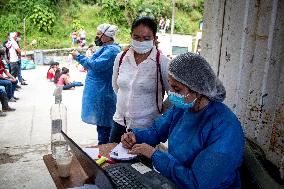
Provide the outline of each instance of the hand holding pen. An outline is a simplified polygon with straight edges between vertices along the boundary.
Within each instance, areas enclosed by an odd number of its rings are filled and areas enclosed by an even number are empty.
[[[129,132],[125,133],[124,133],[121,138],[121,142],[123,147],[129,149],[133,148],[132,147],[136,142],[136,138],[134,134],[135,133]]]

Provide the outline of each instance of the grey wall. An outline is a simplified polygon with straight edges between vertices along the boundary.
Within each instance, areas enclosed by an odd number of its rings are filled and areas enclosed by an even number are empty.
[[[227,96],[225,103],[237,114],[243,125],[246,136],[257,142],[263,149],[270,160],[279,167],[284,167],[284,0],[207,0],[205,4],[204,23],[204,27],[202,43],[202,54],[211,64],[225,86],[227,91]]]

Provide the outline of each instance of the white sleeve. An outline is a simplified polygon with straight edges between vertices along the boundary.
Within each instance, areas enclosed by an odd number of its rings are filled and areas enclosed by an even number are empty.
[[[114,90],[117,95],[118,89],[119,88],[117,83],[119,68],[119,61],[121,56],[123,52],[122,52],[118,54],[115,59],[113,68],[112,83],[113,90]]]
[[[11,40],[12,44],[12,47],[15,49],[19,49],[19,47],[16,41],[15,40]]]
[[[161,61],[160,59],[161,70],[162,78],[164,86],[164,88],[167,92],[169,90],[168,75],[168,68],[170,60],[168,58],[161,54]]]

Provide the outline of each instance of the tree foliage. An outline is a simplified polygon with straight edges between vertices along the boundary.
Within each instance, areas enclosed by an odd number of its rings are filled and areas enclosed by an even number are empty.
[[[149,16],[154,17],[157,21],[161,17],[171,17],[172,13],[172,0],[0,0],[0,40],[4,40],[9,32],[16,31],[23,32],[23,19],[26,18],[26,24],[27,44],[33,40],[37,40],[37,45],[27,47],[30,48],[57,48],[66,47],[70,45],[69,37],[72,30],[77,30],[84,27],[87,32],[87,43],[90,43],[95,37],[95,32],[97,25],[107,22],[117,25],[119,28],[117,35],[117,41],[123,43],[128,43],[129,39],[130,27],[134,19],[140,16]],[[202,20],[203,8],[203,4],[204,0],[176,0],[175,33],[194,34],[198,29],[198,23]],[[62,38],[67,39],[62,41]]]
[[[78,29],[83,28],[82,24],[81,24],[80,20],[76,19],[74,19],[72,23],[72,29],[75,30],[80,30]]]
[[[109,18],[112,22],[117,24],[130,26],[134,19],[140,16],[149,16],[154,18],[158,20],[161,17],[171,17],[172,13],[172,0],[146,0],[148,1],[140,0],[115,0],[117,1],[109,0],[98,0],[97,2],[102,8],[102,14],[105,18]],[[178,18],[176,21],[176,25],[175,29],[179,32],[191,33],[197,30],[198,24],[202,19],[203,9],[204,0],[176,0],[176,9],[189,13],[192,16],[189,18],[183,17],[179,20]],[[194,26],[188,22],[195,22]]]
[[[48,7],[44,7],[42,6],[36,5],[33,10],[32,15],[29,17],[34,25],[38,28],[39,31],[44,31],[50,33],[52,33],[52,27],[54,24],[55,20],[55,16],[52,12]]]
[[[193,12],[191,11],[195,10],[199,11],[202,15],[203,13],[204,7],[203,9],[204,4],[204,0],[177,0],[176,2],[176,6],[177,8],[186,12]]]
[[[149,16],[154,18],[158,18],[161,16],[167,16],[171,15],[171,4],[169,0],[166,1],[162,0],[150,0],[146,1],[142,0],[119,0],[115,1],[111,0],[101,0],[96,2],[102,7],[102,15],[107,18],[111,19],[112,22],[123,25],[127,25],[130,26],[134,19],[140,16]]]
[[[110,19],[111,22],[114,23],[122,25],[125,24],[126,20],[124,15],[123,13],[125,8],[121,2],[120,1],[106,0],[102,0],[101,5],[102,9],[102,13],[104,17]]]

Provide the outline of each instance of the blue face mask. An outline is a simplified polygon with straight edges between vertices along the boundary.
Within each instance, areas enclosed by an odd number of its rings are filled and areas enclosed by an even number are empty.
[[[168,93],[169,97],[169,101],[175,106],[179,108],[181,108],[185,110],[189,110],[190,108],[194,107],[195,103],[195,102],[197,98],[192,101],[193,102],[187,103],[186,103],[184,99],[187,96],[180,95],[180,94],[169,91]]]

